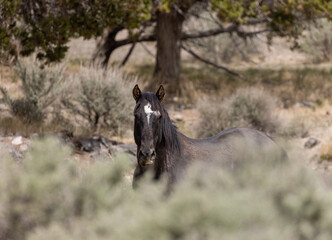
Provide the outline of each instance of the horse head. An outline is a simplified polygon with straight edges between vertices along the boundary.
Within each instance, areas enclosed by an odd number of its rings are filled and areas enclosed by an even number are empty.
[[[156,148],[158,144],[162,141],[162,119],[164,114],[164,110],[161,103],[165,95],[165,91],[162,85],[161,85],[156,93],[148,92],[142,93],[138,86],[139,85],[135,85],[133,92],[133,96],[136,102],[136,105],[134,111],[134,115],[135,119],[134,124],[134,135],[135,141],[137,145],[137,157],[138,165],[143,169],[147,168],[150,165],[154,165],[157,156],[156,152]]]

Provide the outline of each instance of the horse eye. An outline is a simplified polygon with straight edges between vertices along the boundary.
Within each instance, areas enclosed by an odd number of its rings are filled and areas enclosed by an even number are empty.
[[[137,114],[138,108],[140,107],[140,103],[138,103],[134,109],[134,116],[138,115]]]

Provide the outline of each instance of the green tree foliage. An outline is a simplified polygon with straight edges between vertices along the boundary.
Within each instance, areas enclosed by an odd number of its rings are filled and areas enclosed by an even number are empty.
[[[67,49],[66,45],[70,38],[82,36],[86,38],[101,36],[105,28],[117,25],[123,25],[125,28],[132,29],[136,28],[141,22],[149,18],[150,1],[145,0],[139,1],[132,0],[98,1],[87,0],[83,1],[74,0],[70,1],[50,0],[52,1],[40,0],[15,0],[13,1],[1,0],[0,5],[0,57],[3,58],[7,56],[20,54],[25,56],[37,51],[37,57],[41,59],[44,58],[48,61],[58,61],[64,57]]]
[[[195,0],[178,1],[174,0],[151,1],[147,0],[115,0],[111,1],[73,0],[53,0],[49,1],[43,0],[15,0],[11,1],[1,0],[0,5],[0,56],[3,61],[20,54],[25,56],[37,51],[38,58],[44,58],[48,61],[57,61],[63,58],[67,50],[66,45],[70,38],[82,36],[86,38],[101,36],[105,29],[121,26],[132,31],[132,37],[136,36],[134,31],[148,22],[157,22],[158,12],[165,12],[170,14],[176,10],[185,13],[196,4],[206,2],[210,10],[216,12],[222,23],[234,23],[238,25],[267,24],[268,27],[282,35],[298,37],[301,32],[300,26],[306,20],[310,20],[319,17],[325,17],[332,18],[332,3],[327,0],[267,0],[259,1],[243,0],[239,1],[229,0],[213,0],[209,1]]]
[[[216,11],[219,18],[222,22],[227,22],[241,24],[250,24],[255,19],[254,21],[261,21],[261,23],[265,23],[272,31],[282,36],[288,36],[296,38],[300,35],[304,27],[304,23],[309,20],[324,17],[332,19],[332,2],[325,0],[268,0],[258,1],[244,0],[240,1],[224,0],[212,0],[212,9]]]

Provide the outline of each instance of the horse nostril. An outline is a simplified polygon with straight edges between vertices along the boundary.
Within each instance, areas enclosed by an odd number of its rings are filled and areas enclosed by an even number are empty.
[[[144,157],[155,157],[155,150],[153,149],[149,149],[143,150],[145,149],[141,150],[140,151],[140,155]]]
[[[154,150],[152,150],[151,157],[155,157],[156,155]]]
[[[140,155],[144,157],[148,156],[147,155],[147,152],[143,151],[140,151]]]
[[[141,151],[140,149],[138,160],[139,164],[143,166],[153,165],[154,163],[155,153],[154,149],[142,149]]]

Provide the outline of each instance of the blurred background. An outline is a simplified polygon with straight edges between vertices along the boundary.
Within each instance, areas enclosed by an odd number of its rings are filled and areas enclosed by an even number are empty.
[[[332,210],[332,4],[328,1],[282,1],[274,0],[252,1],[208,0],[170,1],[90,1],[24,0],[4,1],[0,2],[0,239],[203,239],[331,239]],[[148,177],[137,191],[132,191],[131,182],[136,160],[136,148],[133,137],[133,111],[135,104],[131,91],[136,83],[144,91],[156,91],[161,83],[166,89],[165,106],[179,131],[192,138],[209,137],[225,129],[238,126],[254,128],[264,132],[278,141],[288,153],[290,161],[277,169],[271,164],[260,164],[269,160],[244,157],[247,163],[232,172],[196,164],[188,170],[188,176],[166,199],[164,195],[165,181],[151,183]]]

